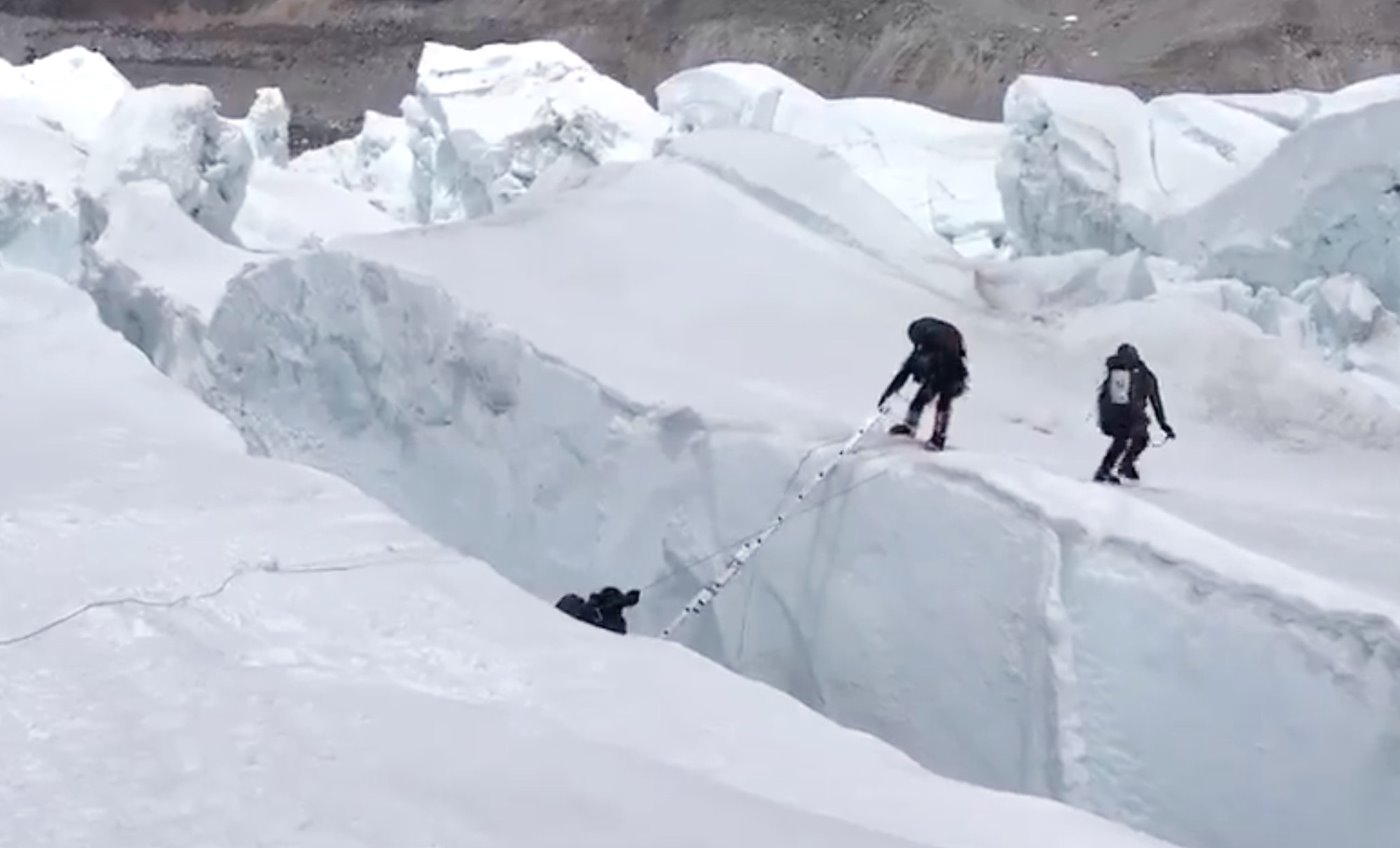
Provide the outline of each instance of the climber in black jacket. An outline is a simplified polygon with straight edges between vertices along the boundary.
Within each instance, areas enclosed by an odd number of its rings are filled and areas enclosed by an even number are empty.
[[[889,432],[894,435],[913,436],[917,430],[923,409],[936,398],[934,429],[926,445],[930,450],[941,450],[945,447],[952,402],[966,392],[969,373],[966,364],[966,352],[961,332],[953,324],[931,317],[916,319],[907,329],[914,348],[879,399],[878,407],[883,407],[889,398],[901,389],[911,377],[921,386],[908,407],[904,421],[891,427]]]
[[[556,608],[575,618],[603,629],[622,634],[627,634],[627,624],[623,615],[623,610],[639,603],[640,591],[635,589],[625,593],[613,586],[607,586],[597,592],[591,594],[586,601],[578,595],[572,593],[564,595],[556,604]]]
[[[1156,376],[1142,360],[1134,346],[1125,342],[1105,362],[1107,372],[1098,393],[1099,429],[1113,439],[1094,476],[1095,481],[1116,484],[1122,482],[1114,472],[1115,463],[1119,474],[1131,480],[1139,480],[1136,462],[1149,444],[1147,405],[1151,404],[1156,421],[1169,439],[1175,439],[1175,431],[1167,424]]]

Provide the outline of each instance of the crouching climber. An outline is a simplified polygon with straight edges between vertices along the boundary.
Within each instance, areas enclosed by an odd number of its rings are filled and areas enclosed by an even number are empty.
[[[877,406],[881,407],[912,378],[921,386],[908,406],[904,420],[889,428],[892,435],[915,436],[923,410],[935,397],[935,423],[926,447],[932,450],[942,450],[945,446],[953,400],[965,394],[969,373],[966,364],[966,352],[961,332],[951,323],[932,317],[922,317],[909,324],[908,335],[914,348],[881,396]]]
[[[591,594],[586,601],[577,594],[569,593],[562,597],[555,605],[557,609],[579,620],[607,630],[622,634],[627,634],[627,624],[622,610],[636,605],[640,598],[639,590],[634,589],[625,593],[613,586],[607,586],[599,591]]]
[[[1174,430],[1167,424],[1156,376],[1142,360],[1134,346],[1124,342],[1105,362],[1107,372],[1098,392],[1098,413],[1101,432],[1113,439],[1094,476],[1095,481],[1116,484],[1122,482],[1114,471],[1131,480],[1139,480],[1136,462],[1149,444],[1149,421],[1145,407],[1150,402],[1156,421],[1169,439],[1175,439]]]

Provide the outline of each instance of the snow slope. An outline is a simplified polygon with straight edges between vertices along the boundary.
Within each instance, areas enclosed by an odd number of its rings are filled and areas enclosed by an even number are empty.
[[[952,439],[964,451],[935,459],[874,445],[774,539],[752,571],[680,635],[688,644],[744,673],[777,685],[843,723],[873,732],[941,773],[994,787],[1054,796],[1185,844],[1302,847],[1330,837],[1361,848],[1384,845],[1394,831],[1400,772],[1373,758],[1395,731],[1392,704],[1400,683],[1395,607],[1202,532],[1156,507],[1230,517],[1222,498],[1273,521],[1224,533],[1249,546],[1301,520],[1338,528],[1328,510],[1368,503],[1376,529],[1394,534],[1397,494],[1374,450],[1333,451],[1312,465],[1278,445],[1280,427],[1317,440],[1370,433],[1387,447],[1400,436],[1396,410],[1347,394],[1348,378],[1320,364],[1308,372],[1293,350],[1240,317],[1190,298],[1119,303],[1042,328],[985,314],[971,273],[956,262],[863,245],[842,191],[814,192],[801,176],[803,150],[816,174],[831,163],[817,148],[735,132],[689,138],[654,162],[602,168],[473,223],[342,242],[346,250],[278,260],[239,274],[214,315],[200,362],[182,364],[186,382],[232,419],[258,451],[307,462],[355,481],[445,543],[486,560],[542,599],[606,582],[647,587],[633,624],[649,632],[671,617],[736,542],[759,528],[794,485],[793,470],[816,441],[838,438],[866,413],[904,351],[907,319],[934,310],[964,325],[973,351],[973,392],[958,408]],[[1091,489],[1056,474],[1082,475],[1103,444],[1082,418],[1098,364],[1125,327],[1142,328],[1145,313],[1155,325],[1142,347],[1162,371],[1182,443],[1145,465],[1168,489],[1132,495]],[[1330,546],[1332,560],[1390,587],[1398,582],[1362,542]],[[1241,479],[1193,486],[1226,455]],[[1296,493],[1322,491],[1317,469],[1336,496],[1310,507]],[[1248,394],[1263,375],[1275,375],[1279,394]],[[1166,343],[1190,329],[1203,343],[1185,350]],[[1307,791],[1317,802],[1309,809],[1285,803]],[[1260,712],[1260,700],[1296,708]],[[1310,392],[1330,397],[1326,417]]]
[[[879,98],[855,98],[828,100],[768,67],[749,63],[719,62],[685,70],[663,81],[656,90],[658,109],[678,132],[737,127],[771,131],[811,142],[839,156],[922,230],[950,239],[974,241],[999,238],[1003,229],[1003,217],[995,180],[995,167],[1007,134],[1002,124],[963,119],[904,102]]]
[[[586,835],[618,845],[734,845],[793,838],[810,845],[1139,848],[1163,844],[1061,805],[989,792],[930,775],[879,741],[835,726],[768,688],[742,680],[671,645],[619,638],[572,622],[506,583],[483,563],[451,554],[345,483],[305,468],[249,457],[228,423],[163,378],[99,321],[86,297],[53,277],[0,271],[0,354],[36,366],[0,371],[7,473],[0,485],[4,546],[0,548],[0,669],[8,690],[0,724],[0,843],[20,845],[231,845],[255,842],[337,846],[468,841],[482,846],[556,845]]]

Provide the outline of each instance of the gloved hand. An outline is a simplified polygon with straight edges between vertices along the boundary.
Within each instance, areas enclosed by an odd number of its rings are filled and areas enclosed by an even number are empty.
[[[1175,440],[1176,435],[1172,427],[1166,424],[1162,424],[1161,427],[1165,434],[1168,440]]]
[[[890,393],[886,392],[881,395],[877,404],[877,409],[884,407],[889,399]]]

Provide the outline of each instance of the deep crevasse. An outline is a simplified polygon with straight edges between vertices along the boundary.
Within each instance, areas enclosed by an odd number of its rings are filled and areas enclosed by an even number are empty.
[[[815,497],[819,507],[792,519],[710,609],[686,625],[681,640],[741,672],[772,683],[843,723],[875,733],[940,773],[999,788],[1053,795],[1184,844],[1254,847],[1313,846],[1326,836],[1358,848],[1393,844],[1400,793],[1400,741],[1400,637],[1388,618],[1319,608],[1180,554],[1182,549],[1229,555],[1223,543],[1158,550],[1137,537],[1171,518],[1123,500],[1123,534],[1085,527],[1068,506],[1061,515],[1039,506],[1056,482],[1026,467],[1030,488],[953,455],[933,463],[897,448],[862,450]],[[207,332],[208,362],[185,363],[187,378],[261,450],[345,476],[451,545],[486,559],[545,601],[604,582],[634,585],[672,577],[646,593],[631,622],[639,633],[654,633],[698,587],[723,561],[708,555],[759,529],[777,507],[807,446],[705,420],[689,410],[643,408],[465,310],[442,291],[344,254],[312,253],[250,269],[232,283]]]

